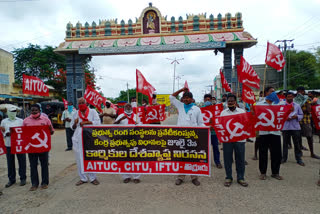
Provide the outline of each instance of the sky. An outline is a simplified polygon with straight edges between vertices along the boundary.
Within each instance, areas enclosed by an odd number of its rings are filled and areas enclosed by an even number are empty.
[[[186,14],[192,14],[207,13],[207,17],[212,13],[215,17],[220,13],[224,15],[229,12],[233,15],[241,11],[244,29],[258,40],[258,44],[244,51],[244,57],[251,65],[264,63],[267,41],[274,43],[276,40],[293,39],[294,49],[313,52],[316,47],[320,46],[320,13],[320,0],[271,0],[267,1],[257,0],[226,0],[222,1],[210,0],[199,0],[195,1],[187,0],[156,0],[152,1],[138,0],[134,1],[130,0],[114,1],[106,0],[0,0],[0,48],[11,52],[16,48],[26,47],[29,43],[41,45],[57,46],[64,41],[66,25],[69,21],[74,25],[79,21],[83,24],[87,21],[88,23],[99,22],[99,19],[115,19],[127,21],[139,17],[143,9],[151,2],[158,8],[163,16],[168,16],[168,21],[173,15],[177,19],[180,15],[186,20]],[[139,69],[145,77],[156,89],[158,94],[171,94],[173,90],[173,66],[170,59],[182,59],[176,67],[176,76],[180,76],[179,88],[183,87],[184,82],[187,81],[190,89],[193,93],[197,102],[202,100],[204,94],[210,92],[210,85],[213,85],[213,80],[223,65],[223,56],[220,52],[216,57],[213,51],[200,51],[196,52],[188,52],[149,54],[140,55],[94,56],[90,65],[95,68],[97,77],[97,85],[101,87],[102,91],[106,97],[118,97],[120,90],[126,90],[128,82],[130,88],[135,88],[135,70]],[[175,85],[175,90],[179,89],[177,79]]]

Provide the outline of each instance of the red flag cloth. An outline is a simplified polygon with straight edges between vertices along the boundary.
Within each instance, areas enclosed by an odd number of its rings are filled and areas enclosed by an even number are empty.
[[[87,103],[92,105],[96,107],[100,113],[101,111],[102,113],[101,104],[105,105],[106,98],[105,98],[98,92],[89,86],[88,85],[85,91],[84,97]]]
[[[268,42],[267,45],[267,49],[265,63],[271,67],[279,71],[281,71],[285,64],[286,63],[282,53],[279,48],[275,45],[271,43]]]
[[[209,105],[211,106],[202,107],[200,108],[202,115],[204,124],[207,126],[208,126],[212,125],[214,117],[214,112],[215,110],[214,105]]]
[[[243,84],[242,87],[242,100],[247,103],[252,104],[253,104],[257,101],[256,100],[253,90],[249,87]]]
[[[47,152],[51,150],[51,136],[49,126],[24,126],[20,127],[16,127],[10,128],[11,138],[11,153],[13,154],[34,153],[38,153]]]
[[[119,115],[123,113],[124,113],[124,108],[118,108],[117,115]],[[133,112],[135,112],[134,110]]]
[[[188,89],[189,92],[190,90],[188,86],[187,80],[186,79],[184,86],[184,87]]]
[[[137,68],[136,70],[136,91],[146,95],[149,99],[149,104],[152,105],[152,101],[154,92],[156,91],[154,87],[149,83],[146,80],[142,74]]]
[[[254,128],[255,120],[253,116],[250,112],[246,112],[248,113],[234,114],[236,115],[220,116],[215,118],[214,121],[214,128],[217,136],[219,140],[219,142],[226,143],[242,141],[246,139],[251,137],[255,137],[255,132]]]
[[[221,112],[222,112],[224,107],[223,108],[223,103],[218,103],[220,104],[215,104],[214,107],[214,117],[219,116],[220,116]]]
[[[157,122],[162,121],[164,121],[166,119],[165,108],[165,104],[161,104],[163,105],[150,106],[146,107],[145,123],[148,124]]]
[[[284,124],[288,117],[291,112],[292,105],[256,105],[254,108],[256,119],[255,129],[261,131],[277,131],[282,130]]]
[[[5,145],[4,138],[2,132],[0,132],[0,155],[3,155],[7,153],[6,146]]]
[[[223,74],[221,70],[220,69],[220,74],[222,86],[226,91],[227,92],[232,92],[231,88],[230,87]]]
[[[136,113],[137,111],[137,115],[139,119],[138,121],[143,124],[145,124],[145,113],[146,115],[145,111],[145,107],[142,106],[137,108],[135,107],[133,108],[133,112]],[[123,112],[124,114],[124,111]]]
[[[68,101],[63,98],[62,99],[64,106],[64,108],[67,109],[68,107]]]
[[[245,61],[245,60],[241,55],[240,65],[237,65],[237,71],[239,82],[248,86],[254,87],[255,88],[260,89],[260,78],[249,63]]]
[[[36,77],[32,76],[28,76],[24,74],[23,75],[23,94],[37,95],[42,96],[49,96],[49,90],[48,88],[42,80]]]
[[[312,118],[314,123],[317,130],[320,130],[320,105],[315,105],[313,106],[312,107]]]

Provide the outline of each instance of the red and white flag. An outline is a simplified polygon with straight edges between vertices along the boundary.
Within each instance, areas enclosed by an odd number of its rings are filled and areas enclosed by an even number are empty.
[[[46,152],[50,151],[51,147],[51,135],[50,131],[49,126],[24,126],[20,127],[16,127],[10,128],[11,138],[11,150],[12,154],[35,153],[39,153]]]
[[[92,105],[96,107],[100,113],[101,111],[102,113],[101,104],[105,105],[106,98],[104,97],[98,92],[89,86],[88,85],[85,91],[84,97],[87,103]]]
[[[0,155],[3,155],[7,153],[6,146],[5,145],[4,138],[2,132],[0,132]]]
[[[203,118],[204,124],[207,126],[213,125],[213,121],[216,116],[220,116],[220,115],[223,110],[223,105],[221,102],[220,104],[212,105],[200,108]]]
[[[286,63],[282,53],[279,48],[275,45],[271,43],[268,42],[267,45],[267,49],[265,63],[271,67],[279,71],[281,71],[285,64]]]
[[[240,65],[237,65],[237,71],[239,82],[248,86],[250,86],[259,89],[260,87],[260,79],[259,77],[250,64],[241,56]]]
[[[42,80],[36,77],[32,76],[28,76],[24,74],[23,75],[23,94],[37,95],[40,96],[49,96],[49,90],[48,88]]]
[[[221,70],[220,69],[220,74],[222,86],[226,91],[227,92],[232,92],[231,88],[230,87],[223,74]]]
[[[164,121],[166,119],[165,108],[165,104],[161,104],[163,105],[150,106],[146,107],[145,122],[147,124],[153,123],[161,121]]]
[[[253,90],[249,87],[243,84],[242,87],[242,100],[247,103],[252,104],[254,104],[256,101],[255,96]]]
[[[292,105],[256,105],[254,108],[256,119],[255,129],[261,131],[278,131],[282,130],[283,126],[289,115],[291,111],[292,107]]]
[[[145,113],[146,115],[145,111],[145,107],[141,106],[142,107],[133,107],[133,112],[136,113],[137,111],[137,115],[139,119],[138,121],[143,124],[145,124]],[[123,112],[124,114],[124,109]]]
[[[67,109],[68,107],[68,101],[63,98],[62,99],[64,106],[64,108]]]
[[[312,115],[313,121],[317,130],[320,130],[320,105],[314,105],[316,106],[312,106]]]
[[[153,95],[156,90],[149,82],[147,82],[145,78],[142,74],[137,68],[136,70],[136,91],[146,95],[149,99],[149,104],[152,105],[152,103]]]
[[[225,143],[236,142],[244,140],[251,137],[255,137],[254,122],[255,120],[253,116],[250,112],[246,112],[248,113],[244,113],[226,116],[220,116],[215,118],[214,121],[214,128],[217,136],[219,140],[219,142]]]
[[[188,89],[189,92],[190,90],[188,86],[187,80],[186,79],[184,86],[184,87]]]

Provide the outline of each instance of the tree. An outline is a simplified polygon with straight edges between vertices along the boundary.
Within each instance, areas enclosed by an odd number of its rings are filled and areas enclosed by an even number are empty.
[[[55,88],[60,97],[66,97],[66,60],[65,56],[59,55],[54,52],[55,48],[50,46],[46,46],[42,48],[38,45],[29,44],[28,48],[21,48],[13,50],[14,57],[15,79],[16,83],[22,84],[22,75],[24,74],[38,77],[43,80],[46,84],[50,85]],[[91,68],[89,64],[91,60],[91,57],[88,57],[85,62],[84,66],[85,80],[85,87],[88,85],[96,89],[96,78],[94,72],[94,68]],[[98,87],[97,90],[101,90]]]
[[[128,99],[127,91],[120,91],[119,97],[113,99],[107,98],[111,100],[110,101],[116,102],[123,101],[127,101]],[[140,105],[141,105],[142,101],[142,99],[146,99],[148,103],[148,97],[146,95],[139,93],[138,92],[138,96],[137,100]],[[129,89],[129,99],[133,98],[131,97],[136,97],[136,90],[135,88],[133,89]]]

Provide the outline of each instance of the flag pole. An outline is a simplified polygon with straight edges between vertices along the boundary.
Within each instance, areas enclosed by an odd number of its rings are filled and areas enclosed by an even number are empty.
[[[265,84],[266,80],[266,76],[267,64],[265,64],[264,76],[263,85],[263,93],[264,95]]]
[[[138,121],[137,122],[138,117],[137,115],[138,111],[138,93],[136,88],[136,97],[137,101],[136,112],[135,111],[136,117],[136,124]]]

